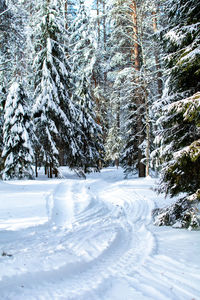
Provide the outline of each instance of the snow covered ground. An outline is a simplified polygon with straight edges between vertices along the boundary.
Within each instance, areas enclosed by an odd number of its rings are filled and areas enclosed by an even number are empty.
[[[51,180],[20,181],[0,182],[0,300],[30,300],[34,299],[49,300],[160,300],[196,300],[200,299],[200,232],[166,227],[155,227],[152,223],[151,212],[154,207],[166,205],[168,200],[156,195],[151,188],[154,184],[154,179],[132,179],[124,180],[122,170],[107,168],[100,173],[90,174],[86,180],[78,178],[63,168],[63,172],[67,179]]]

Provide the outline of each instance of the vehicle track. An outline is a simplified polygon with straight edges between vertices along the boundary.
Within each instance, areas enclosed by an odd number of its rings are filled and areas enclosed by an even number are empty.
[[[170,261],[165,257],[156,255],[156,241],[148,226],[151,221],[151,212],[154,205],[152,199],[141,196],[138,189],[126,184],[126,181],[120,183],[116,191],[116,185],[111,182],[104,184],[98,180],[80,180],[74,181],[70,180],[59,184],[47,202],[48,211],[51,216],[47,224],[33,228],[29,228],[21,232],[24,241],[20,243],[20,231],[17,239],[7,245],[8,249],[16,249],[13,258],[15,262],[15,269],[0,280],[0,300],[41,300],[45,299],[74,300],[126,300],[151,299],[155,300],[190,299],[195,296],[197,300],[200,292],[192,282],[186,282],[182,274],[186,269],[174,261]],[[118,297],[117,291],[120,286],[126,288],[127,293],[123,299]],[[190,271],[191,280],[200,280],[199,272]],[[30,272],[29,265],[35,264],[35,268]],[[8,266],[12,271],[12,260]],[[114,299],[112,291],[117,292]],[[30,296],[33,289],[35,294]]]

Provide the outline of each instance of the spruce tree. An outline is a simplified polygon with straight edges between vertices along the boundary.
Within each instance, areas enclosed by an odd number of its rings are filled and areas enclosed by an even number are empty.
[[[80,134],[78,130],[78,110],[71,100],[72,85],[70,77],[70,67],[67,58],[67,42],[66,38],[67,34],[65,30],[64,13],[62,1],[46,1],[42,3],[38,3],[38,9],[35,17],[38,23],[34,32],[34,36],[36,56],[34,61],[35,81],[35,103],[33,113],[36,131],[36,135],[43,150],[43,161],[49,176],[52,177],[53,170],[57,176],[59,161],[60,154],[60,164],[64,163],[72,167],[76,166],[78,160],[81,155],[81,151],[77,142]],[[62,153],[64,150],[64,156]]]
[[[4,146],[3,148],[2,157],[4,162],[3,177],[4,180],[14,179],[33,178],[33,173],[31,165],[33,161],[33,155],[31,146],[30,141],[30,116],[28,110],[27,103],[28,101],[26,93],[24,92],[22,84],[15,81],[11,86],[6,100],[5,107],[4,121],[3,134],[3,142]]]
[[[99,170],[101,166],[103,161],[104,149],[102,142],[102,132],[101,127],[97,124],[96,120],[96,116],[94,110],[94,102],[90,90],[90,86],[87,79],[85,75],[83,74],[81,82],[79,82],[79,88],[77,91],[77,96],[79,103],[80,110],[79,121],[79,125],[82,133],[81,136],[81,150],[83,157],[79,163],[83,169],[85,173],[95,170]]]
[[[132,174],[138,174],[138,144],[141,133],[138,129],[137,125],[138,115],[143,115],[144,111],[141,112],[142,107],[136,103],[135,98],[135,87],[133,83],[135,79],[135,73],[131,70],[124,81],[123,93],[126,95],[126,99],[123,103],[123,109],[126,113],[124,117],[124,123],[123,127],[124,135],[124,141],[122,149],[122,156],[121,158],[125,176],[127,177]],[[143,154],[145,149],[142,149]]]
[[[167,54],[166,67],[169,75],[162,101],[164,103],[162,117],[157,121],[162,125],[157,139],[160,145],[160,152],[162,165],[160,186],[158,191],[174,196],[184,192],[189,196],[179,201],[179,208],[176,212],[172,209],[173,213],[169,214],[168,223],[172,224],[178,219],[180,219],[182,226],[197,226],[199,221],[194,221],[194,201],[200,200],[200,177],[199,173],[200,165],[200,126],[200,100],[199,93],[200,55],[199,51],[200,39],[200,30],[199,26],[200,14],[200,3],[190,0],[181,0],[177,1],[171,0],[168,7],[169,19],[169,28],[164,37],[165,47]]]
[[[118,113],[117,115],[113,112],[111,119],[111,121],[109,121],[113,124],[109,126],[109,129],[106,141],[105,148],[106,154],[105,159],[107,162],[111,162],[114,163],[117,168],[118,168],[120,160],[120,157],[122,145],[122,140],[119,126],[118,117]]]
[[[112,149],[112,156],[116,157],[115,162],[118,166],[120,159],[121,141],[120,136],[124,136],[123,132],[122,123],[124,123],[124,119],[126,118],[125,114],[121,114],[123,106],[125,105],[125,98],[127,101],[127,93],[123,90],[127,87],[131,90],[131,83],[124,85],[124,81],[128,73],[132,71],[131,60],[131,36],[130,34],[131,20],[129,8],[128,1],[123,2],[115,0],[110,3],[110,19],[111,29],[112,35],[111,33],[109,41],[110,51],[110,62],[109,67],[108,78],[110,81],[111,88],[110,93],[110,107],[108,113],[112,117],[112,122],[109,122],[108,136],[106,142],[106,151],[107,149],[106,157],[110,157],[110,148]],[[115,138],[111,138],[110,133],[115,133]],[[113,152],[115,148],[115,155]]]
[[[87,172],[93,169],[98,169],[100,164],[102,163],[104,149],[102,143],[102,132],[101,128],[97,122],[97,118],[95,112],[94,94],[92,92],[92,79],[95,60],[95,49],[93,43],[93,38],[91,35],[91,28],[89,19],[87,15],[83,1],[80,1],[77,16],[72,25],[70,31],[70,41],[71,51],[72,71],[74,78],[74,99],[79,107],[80,111],[78,120],[81,131],[81,139],[80,148],[82,155],[82,159],[80,156],[79,166],[83,168],[84,172]]]
[[[7,89],[10,85],[16,75],[22,76],[22,74],[24,75],[27,63],[26,58],[26,35],[27,13],[25,9],[23,8],[22,1],[19,1],[14,4],[10,1],[0,0],[0,41],[1,45],[0,50],[0,80]]]
[[[136,1],[129,1],[131,0],[121,1],[116,0],[112,2],[111,11],[111,26],[112,34],[110,39],[111,49],[110,69],[109,72],[108,77],[112,78],[113,83],[112,84],[111,105],[117,109],[116,113],[120,115],[120,122],[119,127],[123,137],[124,137],[123,144],[122,154],[121,158],[125,174],[135,172],[141,177],[145,176],[145,166],[142,160],[144,157],[143,145],[146,137],[145,128],[145,119],[144,115],[145,109],[145,95],[141,78],[141,72],[142,60],[139,35],[140,35],[138,20],[138,8],[136,11]]]

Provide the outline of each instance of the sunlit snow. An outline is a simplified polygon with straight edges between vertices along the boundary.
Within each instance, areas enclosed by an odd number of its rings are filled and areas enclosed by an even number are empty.
[[[200,293],[200,258],[200,238],[199,231],[193,231],[153,226],[151,212],[154,207],[166,205],[170,201],[162,196],[158,197],[152,189],[156,181],[150,177],[145,179],[135,178],[124,180],[122,169],[107,168],[100,173],[90,174],[86,180],[78,178],[74,173],[63,167],[60,171],[60,176],[64,179],[57,179],[47,180],[41,172],[38,180],[14,181],[0,182],[0,300],[38,300],[42,299],[85,300],[177,300],[199,299]]]

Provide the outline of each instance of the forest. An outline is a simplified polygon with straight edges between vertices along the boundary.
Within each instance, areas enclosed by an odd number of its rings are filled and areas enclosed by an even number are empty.
[[[38,169],[44,166],[46,177],[59,177],[59,166],[67,166],[82,177],[91,172],[97,172],[107,166],[122,167],[126,178],[135,175],[139,177],[159,176],[158,192],[172,196],[181,195],[174,205],[161,210],[157,209],[153,211],[158,225],[169,225],[180,219],[184,227],[199,227],[198,209],[200,196],[200,4],[197,0],[97,0],[90,1],[76,0],[38,0],[32,1],[0,0],[0,171],[2,180],[21,179],[32,179],[38,176]]]

